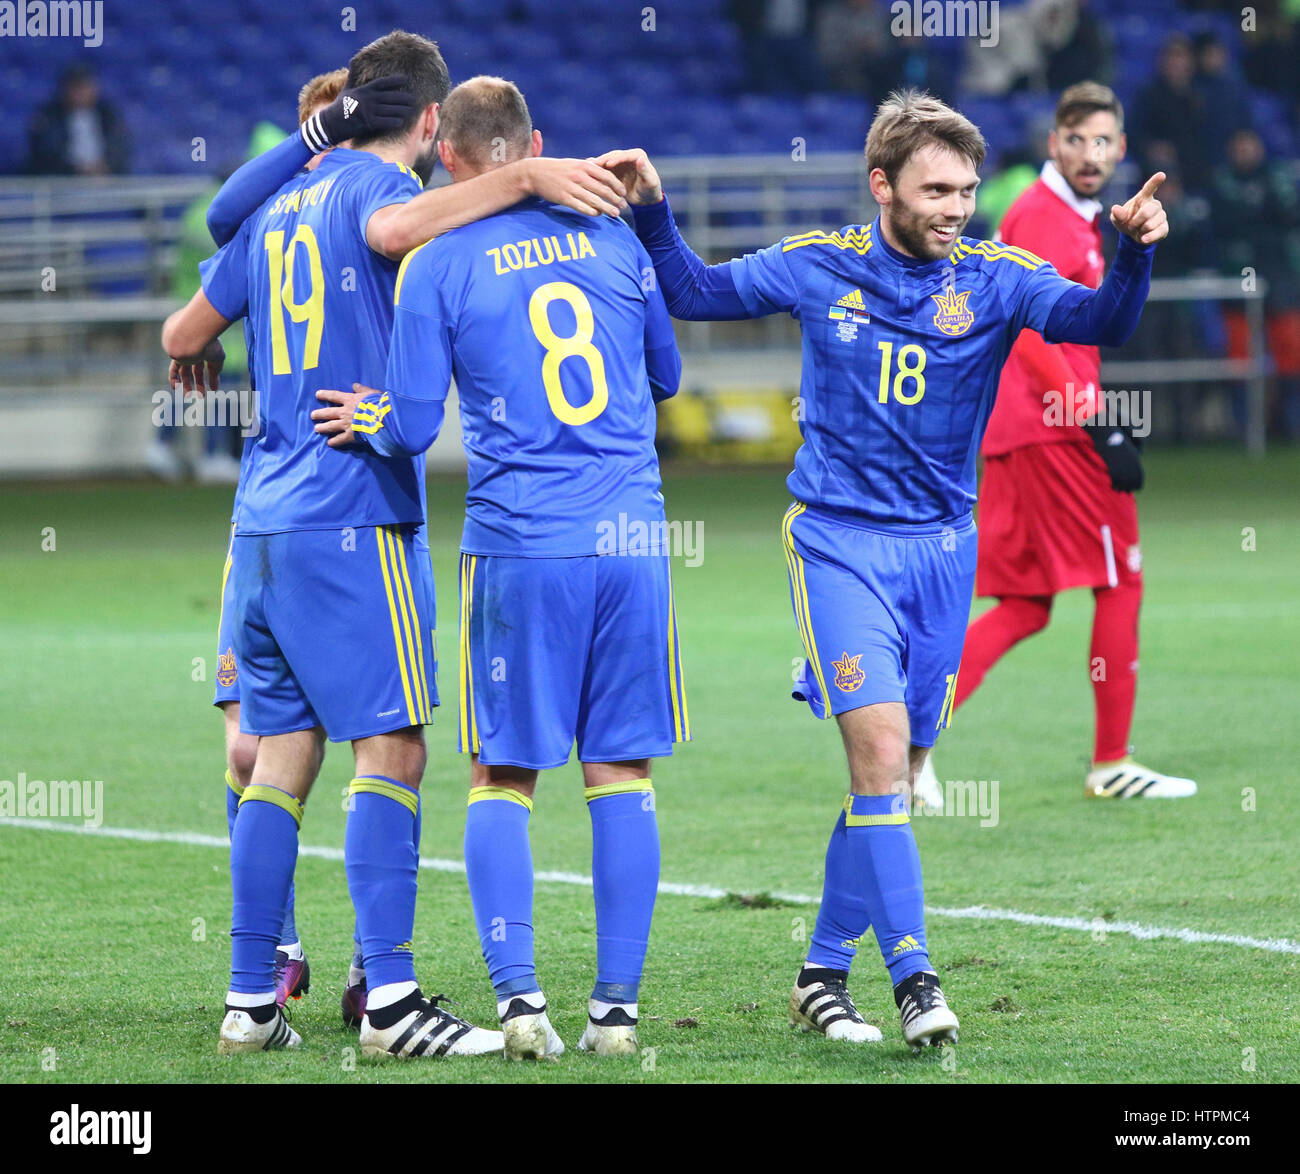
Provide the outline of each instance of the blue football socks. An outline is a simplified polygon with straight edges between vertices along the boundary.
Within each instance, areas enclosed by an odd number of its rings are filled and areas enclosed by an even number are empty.
[[[357,919],[357,931],[364,957],[367,986],[371,991],[390,983],[416,982],[412,946],[419,860],[414,842],[414,825],[418,809],[418,791],[382,775],[354,778],[350,784],[344,848],[348,885]]]
[[[859,862],[850,844],[845,812],[841,811],[830,839],[825,860],[823,894],[807,956],[809,966],[844,972],[849,970],[861,940],[870,928],[870,913],[863,893]]]
[[[653,785],[646,779],[585,789],[593,835],[593,876],[597,937],[597,981],[591,997],[605,1003],[637,1003],[659,878],[660,852]]]
[[[535,970],[533,912],[534,879],[529,833],[532,800],[505,786],[473,787],[469,796],[464,839],[464,852],[468,881],[482,952],[498,999],[540,990]]]
[[[231,833],[231,867],[233,895],[231,992],[273,997],[275,950],[280,941],[285,906],[295,867],[302,810],[301,802],[283,790],[264,784],[250,784],[244,791]]]
[[[904,798],[896,795],[848,795],[828,848],[824,897],[808,958],[808,964],[847,971],[857,939],[871,926],[894,985],[918,971],[931,970],[925,935],[921,865]]]

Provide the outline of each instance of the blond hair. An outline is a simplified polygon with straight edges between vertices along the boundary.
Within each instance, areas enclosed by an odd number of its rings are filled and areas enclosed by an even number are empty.
[[[328,105],[334,101],[346,86],[348,72],[346,68],[340,68],[333,71],[321,74],[313,78],[301,88],[298,97],[298,115],[300,126],[319,108]]]
[[[891,185],[895,185],[903,166],[919,151],[930,145],[940,146],[969,161],[977,171],[986,156],[986,143],[979,129],[967,118],[930,94],[913,89],[892,92],[878,107],[866,140],[865,153],[869,169],[881,168]]]

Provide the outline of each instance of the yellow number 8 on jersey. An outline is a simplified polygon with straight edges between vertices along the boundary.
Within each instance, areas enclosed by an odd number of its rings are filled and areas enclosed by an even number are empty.
[[[551,282],[538,287],[529,301],[529,319],[538,340],[546,350],[542,368],[543,381],[549,405],[556,417],[566,424],[582,425],[598,417],[608,405],[608,388],[603,357],[593,344],[594,318],[590,302],[581,289],[569,282]],[[577,407],[568,401],[561,380],[561,367],[563,360],[572,357],[586,361],[591,373],[592,395],[587,403]],[[550,304],[556,300],[565,301],[572,307],[576,322],[575,333],[568,337],[559,337],[550,323]]]

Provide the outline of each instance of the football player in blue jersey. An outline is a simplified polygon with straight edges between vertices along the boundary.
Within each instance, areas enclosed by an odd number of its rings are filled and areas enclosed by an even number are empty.
[[[348,876],[366,968],[367,1004],[361,1027],[363,1053],[429,1056],[501,1050],[502,1034],[475,1029],[423,997],[415,981],[411,944],[416,890],[418,791],[426,756],[422,730],[437,700],[432,668],[431,568],[415,551],[416,530],[424,523],[423,462],[332,451],[316,436],[308,415],[315,388],[344,371],[378,381],[386,363],[397,262],[403,252],[404,210],[433,166],[439,104],[449,89],[446,66],[432,41],[396,32],[359,51],[349,66],[352,87],[386,76],[402,76],[416,99],[416,111],[401,130],[336,147],[311,174],[287,181],[203,268],[203,290],[164,330],[164,344],[175,358],[195,360],[229,322],[247,315],[254,324],[262,429],[250,449],[231,554],[236,651],[241,668],[241,728],[260,738],[251,781],[243,793],[232,836],[232,977],[218,1047],[223,1054],[299,1044],[274,1000],[274,952],[294,864],[302,806],[318,771],[324,739],[352,741],[356,759],[345,846]],[[319,610],[324,600],[350,601],[358,609],[354,623],[322,641]]]
[[[229,550],[223,571],[218,636],[218,664],[213,704],[222,710],[225,730],[226,771],[225,776],[228,832],[232,833],[239,800],[250,780],[257,749],[257,737],[240,732],[239,674],[233,634],[234,616],[230,598],[230,557]],[[310,967],[296,928],[294,885],[290,884],[275,965],[276,1001],[282,1007],[288,998],[299,999],[310,990]],[[393,129],[414,111],[413,100],[403,91],[394,91],[391,79],[385,79],[381,87],[362,87],[348,95],[358,104],[351,109],[351,132],[361,134]],[[313,77],[299,92],[299,126],[328,114],[346,86],[347,68]],[[225,357],[217,341],[207,360],[196,364],[173,363],[169,376],[172,389],[217,391]],[[237,486],[231,522],[231,542],[241,491]],[[376,92],[382,94],[382,114],[377,114],[370,96]],[[247,352],[252,355],[251,330],[246,318],[244,328]],[[311,171],[323,156],[322,151],[304,165]],[[241,483],[248,461],[241,459]],[[249,371],[249,390],[256,386]]]
[[[870,189],[881,213],[872,224],[794,235],[759,253],[707,267],[682,242],[654,168],[642,150],[612,152],[600,160],[622,177],[672,315],[685,319],[737,319],[786,312],[800,321],[802,335],[801,446],[788,484],[794,500],[781,525],[795,616],[807,659],[796,695],[820,717],[836,715],[847,754],[850,784],[827,851],[823,897],[808,956],[790,996],[791,1023],[836,1039],[867,1041],[882,1037],[856,1010],[846,985],[857,945],[872,928],[893,984],[904,1038],[912,1047],[956,1042],[958,1022],[945,1001],[927,949],[919,856],[908,816],[910,790],[940,730],[948,723],[973,588],[977,454],[1007,351],[1023,327],[1049,340],[1120,346],[1135,328],[1148,288],[1152,252],[1169,227],[1156,195],[1160,172],[1110,218],[1121,234],[1116,262],[1098,291],[1063,279],[1050,265],[1024,250],[960,235],[973,212],[985,142],[973,123],[929,95],[905,90],[880,105],[865,143]]]
[[[382,389],[322,390],[318,427],[331,444],[399,460],[424,451],[438,434],[451,377],[456,379],[470,479],[461,558],[460,745],[472,758],[464,854],[480,940],[497,999],[508,1058],[552,1059],[565,1049],[549,1020],[534,958],[533,891],[529,821],[539,772],[566,764],[576,740],[592,827],[598,971],[579,1048],[610,1056],[635,1053],[638,995],[658,881],[659,847],[650,762],[690,737],[669,572],[664,507],[655,446],[656,401],[676,393],[681,368],[670,320],[646,253],[626,224],[613,216],[591,221],[543,200],[529,199],[498,215],[449,233],[409,255],[398,278],[393,341]],[[483,77],[459,85],[443,105],[440,156],[457,184],[542,150],[522,94],[507,80]]]

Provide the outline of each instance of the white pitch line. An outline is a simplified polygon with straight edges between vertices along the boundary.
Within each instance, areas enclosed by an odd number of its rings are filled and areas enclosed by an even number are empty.
[[[1012,922],[1025,925],[1131,936],[1139,940],[1172,939],[1191,944],[1220,944],[1284,954],[1300,955],[1300,943],[1284,938],[1260,938],[1170,927],[1150,926],[1136,922],[1041,915],[1014,910],[972,906],[958,908],[926,906],[927,914],[951,919]],[[228,849],[228,838],[199,833],[108,827],[88,827],[49,820],[0,817],[0,826],[69,833],[140,842],[165,843]],[[707,885],[661,882],[658,887],[659,894],[714,899],[727,897],[729,890]],[[577,873],[546,871],[535,873],[538,882],[591,888],[592,877]],[[464,861],[420,857],[419,868],[439,872],[465,874]],[[343,849],[300,844],[299,855],[336,862],[344,861]],[[821,898],[805,894],[774,892],[770,894],[775,900],[801,905],[817,905]]]

